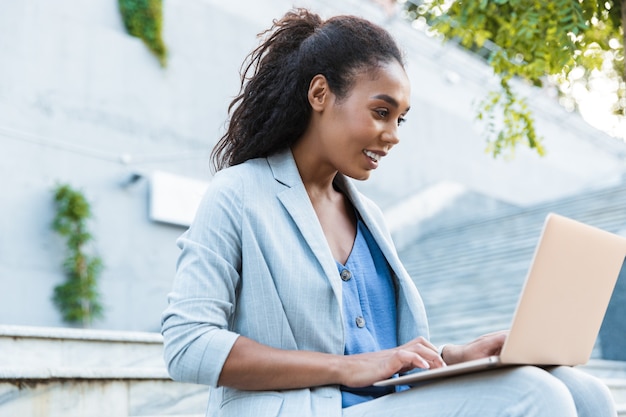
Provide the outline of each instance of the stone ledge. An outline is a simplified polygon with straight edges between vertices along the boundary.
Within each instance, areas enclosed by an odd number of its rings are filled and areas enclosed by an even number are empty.
[[[22,381],[71,380],[171,380],[171,379],[165,368],[95,368],[87,369],[63,367],[51,368],[18,368],[2,367],[0,370],[0,381]]]
[[[204,413],[210,393],[207,386],[175,382],[167,379],[17,379],[0,381],[0,417],[44,416],[49,417],[102,417],[106,416],[119,417],[200,417]]]
[[[153,344],[163,344],[162,336],[158,333],[122,331],[86,329],[81,329],[58,327],[40,327],[30,326],[0,325],[0,337],[28,338],[78,340],[92,341],[129,342]]]

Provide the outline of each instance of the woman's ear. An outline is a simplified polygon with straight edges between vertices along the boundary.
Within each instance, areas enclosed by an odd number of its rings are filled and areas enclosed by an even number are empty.
[[[313,77],[310,83],[308,94],[308,100],[311,106],[314,111],[322,111],[328,104],[331,93],[328,84],[327,80],[324,75],[318,74]]]

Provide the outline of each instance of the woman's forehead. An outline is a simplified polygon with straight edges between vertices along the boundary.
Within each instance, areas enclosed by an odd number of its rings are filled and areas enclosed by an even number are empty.
[[[356,74],[352,88],[352,93],[363,94],[374,99],[383,99],[391,104],[401,108],[409,106],[410,92],[410,82],[404,68],[399,63],[392,61],[360,72]]]

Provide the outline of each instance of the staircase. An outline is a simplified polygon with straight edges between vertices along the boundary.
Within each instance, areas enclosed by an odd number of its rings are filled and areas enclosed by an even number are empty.
[[[133,332],[124,332],[14,326],[0,326],[0,417],[155,417],[159,416],[180,417],[200,417],[204,415],[209,393],[208,387],[174,382],[167,376],[162,357],[162,340],[160,334]]]
[[[437,343],[461,343],[473,338],[476,334],[508,328],[547,213],[555,212],[615,233],[626,231],[626,186],[622,186],[593,192],[529,208],[516,208],[488,214],[482,219],[462,223],[438,230],[422,237],[400,252],[400,256],[423,296],[429,315],[433,341]]]
[[[508,328],[510,324],[546,215],[552,211],[615,233],[626,233],[626,183],[620,186],[591,192],[527,208],[506,208],[488,213],[480,219],[460,222],[422,236],[398,254],[420,290],[428,313],[433,344],[450,343],[466,343],[481,334]],[[582,369],[603,379],[611,389],[619,409],[619,416],[626,416],[626,362],[600,360],[602,339],[598,339],[592,355],[593,360]]]

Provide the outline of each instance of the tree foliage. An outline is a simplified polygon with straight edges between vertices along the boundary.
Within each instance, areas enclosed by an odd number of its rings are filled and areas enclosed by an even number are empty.
[[[488,148],[494,156],[513,149],[521,142],[543,154],[541,139],[535,130],[534,119],[525,100],[512,89],[511,81],[515,78],[522,79],[535,86],[555,83],[565,94],[570,83],[577,82],[587,85],[597,72],[603,72],[615,82],[614,113],[626,118],[626,75],[624,63],[624,27],[626,0],[432,0],[420,4],[416,2],[408,3],[407,12],[410,18],[425,20],[432,30],[442,35],[447,40],[456,40],[462,45],[483,55],[500,79],[500,89],[492,92],[479,104],[477,118],[486,121]]]
[[[101,259],[96,256],[89,255],[86,251],[87,246],[93,239],[87,228],[87,221],[91,216],[91,209],[89,203],[81,192],[72,188],[66,184],[56,186],[54,193],[54,199],[56,207],[56,214],[51,227],[62,236],[66,238],[67,255],[63,263],[67,278],[63,284],[57,285],[54,289],[53,301],[61,313],[64,321],[85,326],[89,325],[93,320],[102,316],[103,308],[99,301],[99,295],[97,291],[97,279],[103,267]]]

